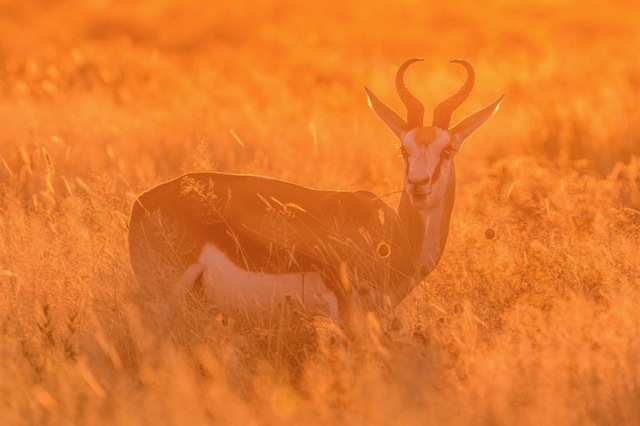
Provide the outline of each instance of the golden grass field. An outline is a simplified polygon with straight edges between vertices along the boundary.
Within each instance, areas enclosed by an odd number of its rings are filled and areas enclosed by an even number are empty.
[[[0,422],[4,425],[137,424],[490,424],[640,424],[640,25],[640,3],[628,1],[453,1],[445,5],[411,0],[354,2],[270,0],[219,2],[76,0],[0,1]],[[392,133],[370,112],[362,86],[366,85],[397,110],[403,111],[392,84],[397,65],[413,56],[426,58],[407,73],[408,86],[423,99],[428,112],[461,85],[465,71],[447,61],[462,56],[477,68],[476,90],[454,116],[454,123],[507,92],[501,110],[466,142],[457,158],[458,186],[450,236],[441,264],[397,311],[394,320],[370,318],[347,341],[325,324],[284,321],[276,330],[247,329],[215,314],[195,299],[169,318],[158,315],[164,300],[138,285],[128,260],[127,225],[133,198],[143,190],[187,171],[210,170],[264,174],[322,188],[365,189],[384,195],[402,189],[402,166]],[[489,227],[497,234],[492,240],[484,237]],[[395,194],[384,199],[395,207]]]

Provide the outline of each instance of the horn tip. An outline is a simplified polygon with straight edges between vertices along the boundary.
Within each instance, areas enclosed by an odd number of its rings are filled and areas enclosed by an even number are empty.
[[[422,57],[416,57],[409,59],[404,62],[403,65],[407,66],[413,63],[417,62],[424,61],[424,58]]]

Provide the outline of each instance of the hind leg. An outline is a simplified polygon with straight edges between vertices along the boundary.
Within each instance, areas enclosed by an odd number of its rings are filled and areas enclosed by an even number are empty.
[[[206,270],[208,270],[207,266],[200,263],[196,263],[188,267],[186,271],[181,275],[175,283],[168,301],[168,307],[171,311],[177,306],[183,304],[189,291],[194,290],[199,291],[201,287],[205,287],[203,281],[203,276]]]

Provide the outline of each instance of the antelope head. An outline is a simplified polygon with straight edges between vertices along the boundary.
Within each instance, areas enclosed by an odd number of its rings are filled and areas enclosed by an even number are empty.
[[[497,110],[504,96],[468,117],[453,127],[449,127],[452,113],[460,106],[469,95],[473,87],[475,76],[473,68],[467,61],[457,59],[450,62],[462,64],[467,72],[467,79],[458,92],[442,102],[434,109],[432,125],[428,126],[423,125],[424,106],[407,88],[404,82],[404,73],[410,64],[424,60],[421,58],[414,58],[406,61],[398,69],[395,83],[398,94],[407,109],[407,120],[404,119],[381,101],[366,87],[365,88],[371,107],[400,140],[400,148],[404,163],[404,189],[410,197],[411,203],[415,209],[427,209],[441,203],[453,174],[453,159],[465,139]]]

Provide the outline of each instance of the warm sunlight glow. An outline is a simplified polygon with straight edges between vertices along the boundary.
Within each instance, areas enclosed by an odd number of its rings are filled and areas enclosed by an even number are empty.
[[[0,0],[0,407],[1,424],[309,424],[640,424],[640,255],[640,3],[620,0],[398,2],[257,0],[237,2],[76,0]],[[475,85],[468,99],[453,113],[450,124],[470,133],[476,123],[463,120],[506,94],[498,111],[458,147],[430,132],[430,157],[416,164],[428,167],[436,154],[439,174],[455,156],[455,203],[442,256],[435,269],[396,306],[386,291],[395,269],[382,266],[411,259],[396,242],[395,215],[405,180],[403,152],[421,147],[397,141],[391,118],[365,94],[364,87],[405,118],[406,110],[395,90],[395,72],[406,59],[424,57],[406,70],[405,83],[424,104],[427,126],[437,104],[461,88],[466,68],[450,60],[461,57],[475,68]],[[151,214],[144,219],[160,224],[161,236],[175,238],[179,249],[144,255],[154,272],[140,279],[129,255],[130,220],[134,199],[147,190],[184,174],[203,171],[260,175],[327,190],[366,190],[339,205],[306,189],[287,199],[291,191],[263,179],[227,184],[209,178],[176,183],[163,203],[190,214],[188,232]],[[248,309],[230,314],[207,296],[207,284],[216,279],[214,271],[184,265],[195,256],[229,268],[219,250],[209,245],[194,255],[187,243],[228,217],[240,224],[223,238],[257,253],[242,271],[244,282],[254,286],[258,275],[274,287],[260,287],[260,303],[278,297],[257,323],[247,322]],[[363,298],[379,294],[375,310],[364,305],[346,328],[338,326],[344,305],[323,287],[322,268],[331,269],[336,287]],[[428,206],[429,179],[406,174],[415,182],[413,204]],[[221,290],[226,301],[245,302],[232,285]],[[307,252],[322,253],[322,262],[303,264]],[[258,201],[233,203],[249,191],[260,194]],[[416,255],[440,254],[440,244]],[[282,227],[289,219],[303,217],[296,227]],[[326,315],[299,308],[307,303]],[[170,265],[184,267],[175,278]],[[442,218],[429,232],[444,228]],[[291,241],[284,249],[272,242]],[[293,297],[290,288],[306,288]]]

